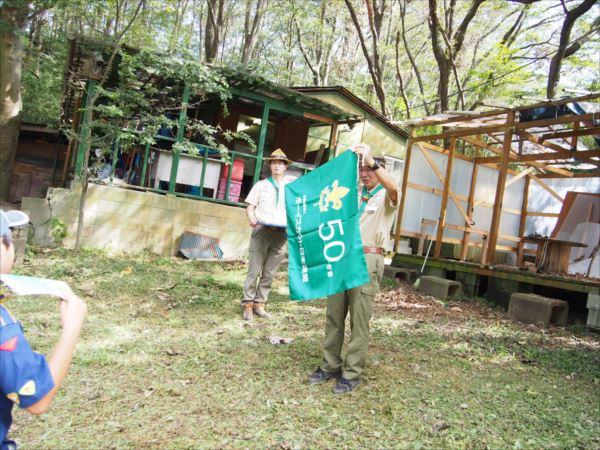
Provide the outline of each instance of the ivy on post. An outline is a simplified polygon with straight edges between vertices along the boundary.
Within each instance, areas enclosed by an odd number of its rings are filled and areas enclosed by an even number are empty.
[[[91,125],[91,113],[87,114],[83,113],[83,120],[79,132],[79,142],[75,167],[75,178],[82,181],[85,177],[82,171],[84,163],[86,148],[92,144],[87,142],[89,134],[89,129]],[[89,79],[86,84],[85,105],[85,112],[91,107],[91,100],[95,95],[97,80]]]
[[[184,86],[183,94],[176,139],[178,144],[182,143],[184,138],[184,134],[187,117],[187,111],[189,100],[190,89],[187,83]],[[181,149],[179,145],[173,145],[173,156],[170,176],[169,185],[169,193],[173,194],[175,190],[180,155],[181,153]]]

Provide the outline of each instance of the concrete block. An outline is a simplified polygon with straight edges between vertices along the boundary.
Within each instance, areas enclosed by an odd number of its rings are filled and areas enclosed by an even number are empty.
[[[124,201],[129,204],[135,205],[150,206],[155,202],[155,197],[159,196],[157,194],[146,192],[141,191],[127,190],[126,196]]]
[[[179,203],[180,199],[172,195],[158,195],[158,194],[154,196],[152,205],[154,208],[158,208],[171,211],[176,210]]]
[[[461,282],[463,291],[467,296],[474,297],[479,294],[479,277],[477,274],[457,271],[455,275],[456,281]]]
[[[543,324],[543,326],[547,326],[551,323],[561,326],[566,325],[568,316],[568,302],[560,300],[545,297],[534,294],[520,293],[513,293],[510,297],[508,313],[510,318],[526,323]]]
[[[418,271],[414,269],[400,268],[399,267],[385,266],[384,271],[384,276],[390,278],[409,282],[413,282],[417,279]]]
[[[425,276],[421,277],[418,290],[432,296],[440,299],[444,299],[456,295],[462,291],[462,285],[460,282],[432,276]]]
[[[432,276],[441,278],[445,278],[446,276],[446,270],[438,268],[429,267],[425,266],[424,273],[428,276]]]
[[[51,228],[50,220],[51,218],[51,211],[49,205],[46,199],[23,197],[21,205],[22,210],[29,215],[32,231],[30,239],[30,243],[44,246],[52,244],[52,238],[50,234]]]
[[[588,308],[587,325],[588,327],[593,328],[600,329],[600,294],[590,293],[588,295],[586,306]]]
[[[153,239],[155,235],[139,230],[134,230],[120,229],[119,246],[121,250],[127,253],[136,253],[143,252],[148,246],[148,240],[152,238]]]

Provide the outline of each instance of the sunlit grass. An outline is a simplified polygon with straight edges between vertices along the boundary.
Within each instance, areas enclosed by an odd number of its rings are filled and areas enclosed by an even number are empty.
[[[284,276],[278,277],[269,305],[273,320],[245,323],[241,319],[240,300],[246,267],[239,264],[211,264],[147,255],[110,257],[101,252],[88,251],[78,254],[61,250],[45,253],[32,251],[21,273],[65,279],[88,301],[89,314],[69,376],[49,413],[38,418],[18,411],[11,435],[25,448],[380,448],[599,448],[600,339],[584,330],[555,330],[549,334],[507,321],[436,317],[429,320],[415,320],[402,313],[376,308],[372,323],[370,354],[363,385],[348,396],[333,395],[331,383],[312,387],[306,383],[307,375],[319,365],[325,301],[288,302]],[[59,331],[58,308],[53,298],[13,298],[8,306],[20,318],[34,347],[43,353],[51,350]],[[273,346],[266,340],[270,334],[293,338],[292,344]]]

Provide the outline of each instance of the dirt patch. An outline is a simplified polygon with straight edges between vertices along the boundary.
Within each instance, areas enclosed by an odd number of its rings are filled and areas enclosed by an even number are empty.
[[[385,311],[401,313],[403,317],[415,320],[419,322],[436,323],[437,330],[442,334],[449,335],[463,328],[469,322],[476,320],[489,325],[497,324],[508,325],[535,338],[545,348],[565,347],[569,348],[582,347],[594,350],[600,350],[600,339],[593,334],[586,336],[576,336],[567,328],[552,326],[546,328],[532,324],[527,324],[511,320],[505,311],[488,303],[483,299],[476,299],[464,297],[459,297],[443,301],[417,291],[410,282],[398,281],[397,287],[379,292],[375,298],[375,307]]]

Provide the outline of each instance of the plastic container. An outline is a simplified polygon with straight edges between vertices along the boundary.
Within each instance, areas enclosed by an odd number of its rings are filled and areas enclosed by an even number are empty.
[[[230,183],[229,194],[227,200],[233,202],[238,202],[240,196],[242,181],[233,181],[233,179]],[[225,194],[227,179],[220,178],[219,183],[217,195],[217,199],[225,199]]]
[[[233,163],[233,169],[231,179],[233,181],[237,181],[241,182],[243,180],[244,170],[244,159],[235,159]],[[229,173],[229,169],[230,165],[224,165],[221,174],[220,178],[226,180]]]

